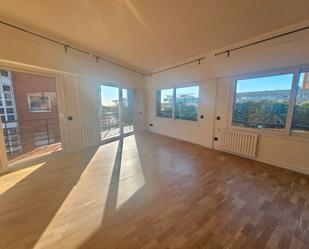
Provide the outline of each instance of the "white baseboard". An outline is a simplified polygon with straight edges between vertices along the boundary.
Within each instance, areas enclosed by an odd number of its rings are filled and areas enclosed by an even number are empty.
[[[308,169],[299,167],[289,164],[282,162],[275,161],[270,159],[262,159],[256,158],[252,160],[255,160],[264,163],[272,165],[278,167],[286,169],[300,173],[304,174],[309,175],[309,167]]]
[[[309,166],[307,170],[307,168],[303,168],[299,167],[289,164],[283,162],[279,162],[274,160],[268,159],[253,158],[243,157],[251,160],[253,160],[258,161],[264,163],[278,167],[290,170],[296,172],[304,174],[309,175]],[[195,144],[198,144],[196,143],[191,141],[180,139],[176,137],[173,137],[169,135],[149,129],[148,131],[154,133],[169,137],[180,140]],[[206,147],[200,144],[197,145],[199,145],[209,149],[212,149],[220,151],[227,153],[229,152],[226,152],[221,150],[216,146],[212,148]],[[241,155],[237,155],[232,153],[230,153],[236,156],[240,156],[242,157]]]

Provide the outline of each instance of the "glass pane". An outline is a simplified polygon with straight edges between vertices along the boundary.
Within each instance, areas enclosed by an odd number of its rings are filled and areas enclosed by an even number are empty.
[[[195,121],[197,120],[198,108],[199,91],[199,87],[197,86],[191,86],[193,87],[176,88],[176,99],[175,114],[175,118],[178,119]]]
[[[40,156],[43,154],[55,152],[61,150],[61,137],[56,86],[56,79],[51,77],[40,76],[32,74],[22,73],[13,71],[8,74],[13,76],[1,82],[4,84],[0,87],[3,93],[1,93],[5,115],[3,115],[7,122],[2,128],[6,134],[5,141],[7,148],[7,152],[10,163],[23,159],[27,159],[34,156]],[[34,138],[36,133],[42,133],[47,134],[47,140],[44,136],[44,144],[37,144]],[[40,145],[40,150],[36,147]],[[54,134],[53,138],[50,134]]]
[[[12,108],[6,108],[6,110],[7,114],[11,114],[14,113],[14,109]],[[1,107],[1,109],[2,109],[2,108]]]
[[[8,100],[12,99],[11,93],[4,93],[4,98],[6,99],[10,99]]]
[[[7,107],[12,106],[12,101],[8,100],[6,101],[5,102]]]
[[[14,121],[15,120],[15,116],[13,115],[7,115],[8,122],[9,121]]]
[[[10,92],[11,90],[10,86],[8,85],[3,85],[3,91],[6,92]]]
[[[277,75],[241,80],[237,80],[233,116],[233,125],[244,127],[260,128],[283,129],[285,126],[292,83],[293,78],[293,74],[283,74],[281,75]]]
[[[51,106],[50,97],[48,96],[39,96],[39,94],[37,95],[30,96],[32,95],[30,95],[28,96],[29,106],[31,112],[47,112],[51,111]]]
[[[157,116],[167,118],[172,118],[173,112],[173,89],[164,89],[166,90],[161,90],[157,91]]]
[[[123,107],[122,113],[123,127],[123,132],[125,133],[132,132],[133,130],[133,108],[134,94],[134,90],[130,89],[122,89],[122,95],[123,103],[122,107]]]
[[[292,125],[292,129],[297,130],[304,130],[308,131],[309,129],[309,72],[304,72],[300,74],[300,78],[299,80],[297,96],[296,101],[294,108],[294,111]]]
[[[100,122],[101,136],[101,140],[112,137],[119,136],[120,132],[120,128],[119,107],[119,88],[117,87],[113,87],[109,86],[101,85],[100,89],[101,93],[101,109]]]
[[[2,70],[0,70],[0,75],[4,77],[8,77],[8,71]]]

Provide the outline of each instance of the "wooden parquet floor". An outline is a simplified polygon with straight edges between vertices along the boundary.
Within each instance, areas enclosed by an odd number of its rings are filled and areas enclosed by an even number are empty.
[[[29,167],[4,175],[0,177],[0,249],[21,249],[40,248],[55,249],[60,248],[71,249],[122,248],[126,249],[179,248],[309,248],[309,177],[304,175],[198,146],[151,133],[144,133],[95,148],[53,159],[39,162]]]

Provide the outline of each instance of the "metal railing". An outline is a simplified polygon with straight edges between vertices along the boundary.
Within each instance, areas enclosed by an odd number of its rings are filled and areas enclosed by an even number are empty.
[[[119,128],[120,126],[120,117],[119,113],[102,113],[100,120],[100,126],[102,131],[107,131],[112,129],[113,128]],[[122,118],[123,126],[126,126],[133,125],[133,112],[125,112],[123,113],[122,114]]]
[[[122,113],[122,125],[120,119],[120,115],[119,113],[105,112],[106,113],[102,113],[100,120],[100,127],[102,134],[102,139],[113,137],[119,135],[121,132],[121,125],[123,128],[123,133],[129,132],[133,130],[133,112],[126,112]]]
[[[61,142],[59,118],[46,118],[44,119],[13,120],[2,122],[2,127],[4,135],[6,148],[9,155],[22,152],[26,152],[39,147]]]
[[[113,128],[119,128],[120,124],[120,117],[119,113],[114,113],[108,112],[110,113],[102,113],[100,120],[100,125],[101,131],[109,131]]]

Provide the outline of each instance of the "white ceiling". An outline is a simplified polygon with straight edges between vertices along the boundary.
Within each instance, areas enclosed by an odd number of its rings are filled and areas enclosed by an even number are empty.
[[[11,19],[37,30],[42,30],[47,33],[95,51],[106,57],[147,72],[190,58],[208,51],[216,49],[285,26],[309,19],[309,0],[50,0],[0,0],[0,15]]]

